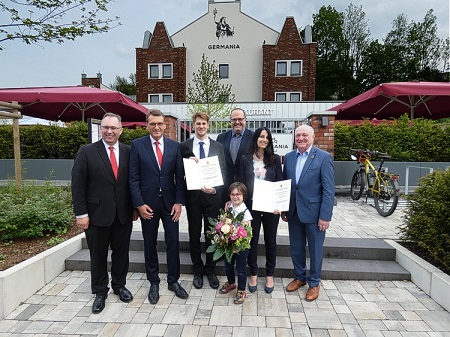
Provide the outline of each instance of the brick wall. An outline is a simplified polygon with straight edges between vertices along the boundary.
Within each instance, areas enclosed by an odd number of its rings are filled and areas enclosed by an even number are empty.
[[[335,115],[328,116],[318,115],[311,115],[309,121],[315,132],[315,140],[314,145],[319,148],[328,152],[334,157],[334,133]],[[321,122],[322,117],[328,117],[328,126],[322,126],[322,120]]]
[[[263,45],[263,63],[262,96],[262,101],[275,101],[275,92],[302,92],[302,101],[308,101],[315,100],[316,64],[316,43],[303,44],[293,17],[287,17],[276,45]],[[275,77],[275,60],[303,60],[303,69],[302,76],[294,77],[295,76]]]
[[[163,22],[157,22],[148,48],[136,48],[136,102],[148,102],[148,94],[173,93],[173,102],[184,102],[186,89],[186,47],[178,47],[174,48],[171,43],[169,35]],[[148,63],[173,63],[173,79],[148,79]]]
[[[101,74],[99,73],[98,72],[97,77],[91,78],[86,77],[86,74],[82,74],[81,83],[82,86],[86,86],[88,87],[92,86],[96,88],[101,88],[102,80]]]

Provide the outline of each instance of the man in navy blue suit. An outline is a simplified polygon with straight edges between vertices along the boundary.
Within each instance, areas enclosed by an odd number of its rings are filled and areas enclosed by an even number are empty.
[[[312,127],[307,125],[301,125],[295,131],[295,142],[297,149],[286,154],[283,175],[284,179],[291,179],[291,188],[290,207],[288,213],[282,213],[282,219],[288,223],[291,256],[294,268],[295,279],[289,283],[286,289],[289,292],[295,291],[306,284],[310,285],[306,294],[306,301],[312,301],[318,298],[319,294],[323,256],[323,246],[325,238],[325,231],[329,228],[334,202],[335,185],[333,160],[331,155],[325,151],[313,146],[314,136],[314,131]],[[310,257],[310,268],[308,277],[306,270],[306,242],[308,242]]]
[[[168,273],[167,280],[169,290],[174,292],[177,297],[187,300],[188,294],[178,281],[180,274],[179,239],[179,222],[182,206],[185,202],[185,187],[183,163],[179,147],[179,143],[163,136],[164,131],[166,127],[164,114],[160,110],[150,109],[146,116],[147,127],[150,135],[132,141],[131,146],[129,172],[130,189],[133,206],[138,209],[141,219],[144,242],[144,252],[147,278],[151,285],[148,299],[151,304],[156,304],[159,299],[159,265],[157,251],[157,241],[160,218],[163,223],[166,247]]]
[[[254,132],[246,128],[246,118],[245,111],[241,108],[234,108],[231,112],[230,119],[232,130],[222,133],[217,136],[217,141],[223,145],[226,163],[226,175],[224,178],[224,186],[228,187],[239,178],[241,157],[247,152]],[[229,200],[228,189],[224,187],[222,195],[222,201],[225,202]]]

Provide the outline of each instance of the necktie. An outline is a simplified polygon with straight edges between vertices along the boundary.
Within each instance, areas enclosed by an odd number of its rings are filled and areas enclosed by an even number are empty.
[[[206,157],[205,154],[204,148],[203,147],[204,143],[202,140],[200,143],[199,141],[199,146],[200,146],[199,150],[200,154],[200,159],[202,159]]]
[[[230,150],[230,152],[233,163],[235,163],[236,160],[239,147],[239,142],[241,135],[236,133],[232,139],[232,142]]]
[[[308,156],[307,152],[306,151],[302,154],[303,153],[297,153],[296,173],[296,183],[298,183],[298,181],[302,172],[304,165]]]
[[[163,154],[162,153],[161,149],[159,147],[159,143],[157,140],[155,143],[156,152],[158,161],[160,167],[162,167]]]
[[[117,179],[118,175],[118,167],[116,158],[113,145],[109,147],[110,151],[110,160],[113,172],[116,179]]]

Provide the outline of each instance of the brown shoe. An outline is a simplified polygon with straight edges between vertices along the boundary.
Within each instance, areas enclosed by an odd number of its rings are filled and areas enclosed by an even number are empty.
[[[319,296],[320,285],[316,286],[318,287],[312,287],[310,286],[306,294],[306,301],[308,301],[308,302],[316,300]]]
[[[287,293],[288,292],[292,292],[297,290],[301,287],[307,284],[306,281],[303,281],[295,279],[289,283],[286,288]]]

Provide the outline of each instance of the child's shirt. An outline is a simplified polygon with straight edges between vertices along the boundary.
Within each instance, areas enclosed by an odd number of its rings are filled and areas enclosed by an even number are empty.
[[[245,204],[246,203],[243,203],[236,208],[234,208],[234,206],[231,202],[230,208],[232,209],[234,216],[244,211],[245,211],[243,221],[250,221],[253,219],[250,212],[247,208]]]

